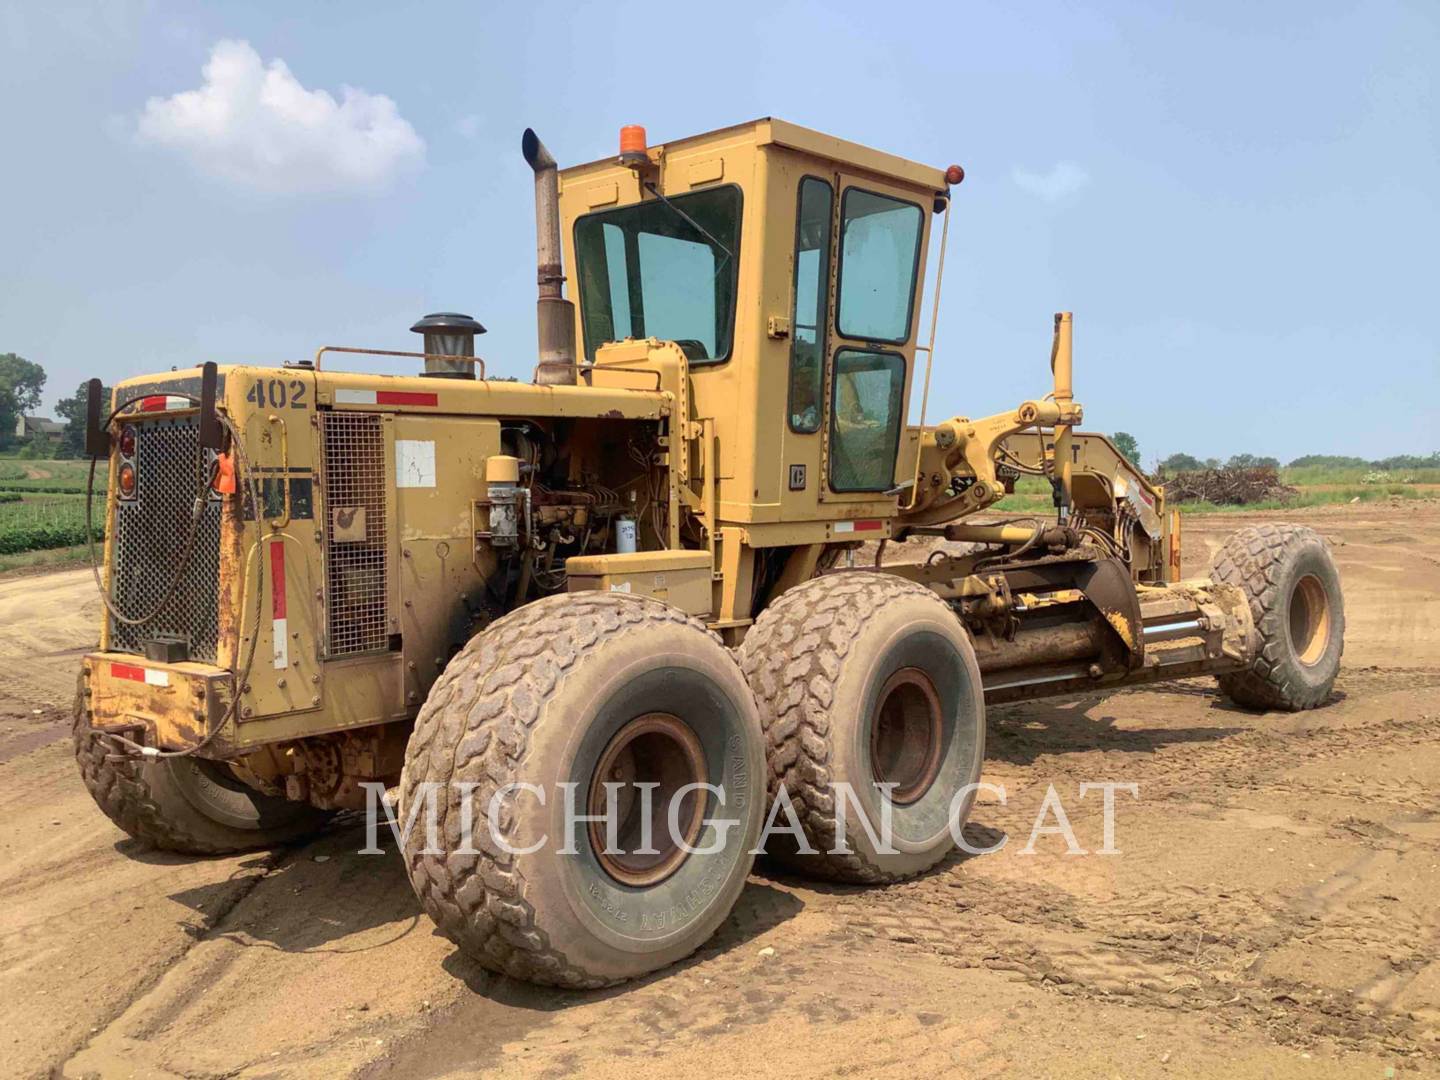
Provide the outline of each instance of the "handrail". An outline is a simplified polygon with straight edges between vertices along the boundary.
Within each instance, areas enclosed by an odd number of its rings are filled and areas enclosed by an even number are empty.
[[[284,418],[273,413],[268,416],[268,422],[280,424],[282,473],[283,483],[283,516],[269,519],[270,526],[278,530],[288,527],[292,519],[291,498],[291,488],[288,451],[288,428]],[[264,499],[264,484],[262,479],[261,486],[261,495]],[[257,522],[260,516],[260,508],[256,508]]]
[[[927,359],[919,422],[916,440],[916,454],[909,502],[903,512],[913,511],[919,499],[923,440],[933,361],[933,354],[938,322],[938,314],[948,238],[948,229],[952,208],[947,204],[944,220],[934,295],[932,299],[932,316],[928,344],[924,346],[916,346],[916,351],[924,349]]]
[[[650,363],[649,354],[631,359],[608,360],[605,364],[597,364],[579,365],[578,372],[591,380],[589,384],[593,387],[593,373],[597,370],[615,369],[633,373],[654,375],[656,379],[656,392],[663,390],[663,373],[656,368],[637,368],[625,366],[631,363]],[[640,392],[646,392],[639,388],[620,388]]]
[[[328,352],[367,355],[446,360],[458,360],[476,363],[480,368],[479,381],[485,381],[487,377],[485,363],[482,357],[388,350],[353,347],[331,346],[327,345],[319,348],[315,354],[314,367],[317,371],[321,369],[321,357]]]

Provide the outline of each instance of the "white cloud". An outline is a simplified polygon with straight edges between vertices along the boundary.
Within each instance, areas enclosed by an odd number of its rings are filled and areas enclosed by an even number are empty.
[[[1015,167],[1012,173],[1015,183],[1024,190],[1048,202],[1056,202],[1076,192],[1088,182],[1090,176],[1074,162],[1062,161],[1054,165],[1048,172],[1038,173]]]
[[[202,171],[245,186],[282,193],[381,189],[398,175],[424,167],[425,143],[388,97],[343,85],[340,102],[324,89],[306,90],[280,58],[266,64],[247,41],[221,40],[213,47],[199,88],[148,101],[137,122],[138,139],[178,150]]]
[[[472,139],[476,137],[481,129],[482,119],[478,114],[468,114],[457,119],[454,125],[456,132],[466,139]]]

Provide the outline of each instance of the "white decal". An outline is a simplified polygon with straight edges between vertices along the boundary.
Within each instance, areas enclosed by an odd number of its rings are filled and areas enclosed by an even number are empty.
[[[397,440],[395,444],[396,450],[396,488],[436,488],[435,442],[428,440]]]
[[[288,668],[288,620],[284,618],[275,618],[273,622],[274,656],[273,667],[278,670]]]

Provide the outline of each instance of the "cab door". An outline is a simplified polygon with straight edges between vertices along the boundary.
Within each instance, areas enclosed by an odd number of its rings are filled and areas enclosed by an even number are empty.
[[[895,486],[899,448],[905,425],[913,365],[928,216],[913,194],[876,180],[840,174],[834,233],[834,279],[824,401],[825,501],[874,502]]]

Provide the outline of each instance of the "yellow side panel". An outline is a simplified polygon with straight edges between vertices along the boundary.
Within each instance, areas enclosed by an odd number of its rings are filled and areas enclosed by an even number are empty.
[[[692,615],[709,616],[711,607],[712,562],[707,551],[660,551],[616,554],[573,558],[567,561],[568,578],[567,587],[570,592],[605,591],[653,597]]]

